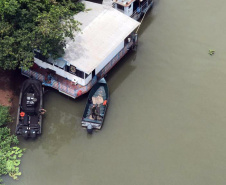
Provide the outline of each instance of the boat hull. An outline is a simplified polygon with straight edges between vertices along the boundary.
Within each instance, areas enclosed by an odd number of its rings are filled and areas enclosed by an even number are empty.
[[[87,102],[85,108],[81,123],[83,127],[87,129],[88,132],[90,128],[92,129],[99,130],[102,128],[104,121],[105,117],[109,102],[109,90],[106,82],[104,78],[103,78],[97,82],[94,86],[89,93]],[[93,108],[94,110],[98,112],[94,114]]]
[[[43,107],[43,90],[41,82],[37,80],[33,79],[27,79],[23,84],[21,90],[19,99],[19,103],[17,115],[16,126],[16,135],[21,135],[26,138],[36,138],[36,136],[41,134],[42,130],[42,114],[40,111]]]

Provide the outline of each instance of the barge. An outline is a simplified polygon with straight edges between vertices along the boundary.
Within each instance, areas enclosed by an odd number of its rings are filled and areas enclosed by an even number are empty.
[[[51,87],[73,98],[77,98],[83,94],[87,93],[92,87],[112,69],[129,50],[135,48],[137,44],[137,35],[135,31],[140,24],[138,21],[112,7],[85,1],[84,3],[87,9],[92,9],[87,12],[81,12],[74,16],[74,19],[82,23],[80,33],[76,33],[74,40],[66,39],[66,43],[65,53],[62,57],[55,60],[51,58],[45,58],[39,51],[35,51],[34,66],[27,70],[22,70],[22,74],[28,77],[32,77],[42,82],[42,85]]]

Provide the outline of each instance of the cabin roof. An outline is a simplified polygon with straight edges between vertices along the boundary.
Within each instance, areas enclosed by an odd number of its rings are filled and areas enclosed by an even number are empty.
[[[113,0],[114,3],[121,5],[125,7],[129,6],[135,1],[137,0]]]
[[[66,61],[73,65],[80,70],[85,72],[85,73],[89,74],[106,58],[120,45],[124,40],[140,23],[131,18],[115,9],[111,7],[86,1],[84,3],[87,9],[92,9],[86,12],[81,12],[74,16],[74,19],[82,23],[81,27],[81,33],[76,33],[74,41],[69,39],[66,40],[66,46],[65,53],[63,57]]]

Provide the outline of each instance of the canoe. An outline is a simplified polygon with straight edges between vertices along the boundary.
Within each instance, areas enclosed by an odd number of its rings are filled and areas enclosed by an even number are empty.
[[[109,101],[109,90],[105,79],[103,78],[97,82],[90,91],[88,97],[88,98],[83,115],[82,120],[82,127],[86,128],[88,133],[91,134],[93,130],[99,130],[102,128],[104,121],[105,116]]]
[[[43,108],[43,90],[41,82],[37,80],[33,79],[27,79],[23,84],[20,93],[18,110],[16,124],[16,135],[21,135],[25,138],[36,138],[36,136],[41,134],[42,126],[42,122],[43,110],[45,111]]]

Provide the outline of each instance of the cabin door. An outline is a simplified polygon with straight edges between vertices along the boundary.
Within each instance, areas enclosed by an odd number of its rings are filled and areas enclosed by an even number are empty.
[[[95,68],[92,72],[92,78],[94,78],[95,74]]]

